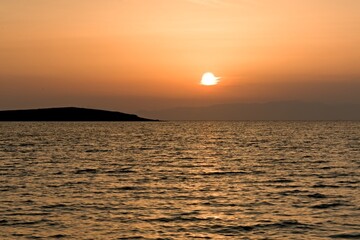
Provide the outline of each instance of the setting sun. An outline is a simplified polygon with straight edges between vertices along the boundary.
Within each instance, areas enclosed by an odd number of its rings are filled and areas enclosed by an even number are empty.
[[[210,86],[218,84],[220,78],[215,76],[214,74],[210,72],[207,72],[203,74],[201,81],[201,85]]]

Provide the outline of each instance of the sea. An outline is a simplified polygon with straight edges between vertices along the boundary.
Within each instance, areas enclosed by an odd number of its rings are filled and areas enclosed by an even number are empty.
[[[279,121],[216,121],[171,121],[163,122],[0,122],[0,239],[211,239],[360,239],[360,122],[352,121],[283,122]]]

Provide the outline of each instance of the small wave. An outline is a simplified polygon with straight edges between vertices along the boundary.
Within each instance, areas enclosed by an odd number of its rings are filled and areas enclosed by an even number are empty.
[[[0,192],[3,192],[15,190],[19,187],[16,186],[3,186],[0,188]]]
[[[2,152],[7,153],[15,153],[19,151],[15,148],[4,148],[6,149],[1,149]]]
[[[48,223],[50,225],[54,222],[44,219],[41,220],[33,221],[21,221],[15,220],[11,221],[5,220],[0,220],[0,226],[11,226],[32,225],[36,225],[44,223]]]
[[[284,220],[276,223],[264,224],[259,224],[255,226],[262,227],[271,227],[284,228],[293,227],[306,228],[310,228],[310,225],[305,224],[298,222],[300,221],[294,220]]]
[[[117,187],[110,189],[113,190],[127,191],[140,190],[145,190],[145,188],[144,187],[130,186],[125,186],[121,187]]]
[[[227,226],[218,225],[214,225],[209,228],[213,230],[217,233],[220,234],[237,234],[245,231],[245,232],[264,229],[275,228],[296,228],[307,229],[311,228],[311,225],[301,223],[296,220],[285,220],[274,223],[263,224],[247,225]]]
[[[203,221],[207,221],[215,219],[211,217],[207,218],[191,217],[183,216],[177,216],[173,217],[164,217],[152,219],[146,220],[151,222],[155,221],[156,222],[179,222],[177,221],[186,222],[192,222]]]
[[[231,233],[236,234],[242,232],[246,232],[254,230],[254,226],[240,226],[242,225],[237,226],[227,227],[219,225],[215,225],[210,228],[213,230],[215,230],[216,233],[221,234],[227,234]]]
[[[0,221],[0,226],[4,226],[8,225],[9,221],[3,219],[1,220]]]
[[[294,182],[294,180],[282,178],[278,179],[277,179],[269,181],[269,182],[274,183],[290,183]]]
[[[85,150],[85,152],[90,153],[106,152],[110,152],[113,150],[105,149],[87,149],[89,150]]]
[[[104,173],[108,173],[114,174],[118,173],[132,173],[136,171],[132,170],[130,169],[132,168],[123,168],[121,169],[109,170]]]
[[[300,188],[303,186],[297,185],[290,185],[284,184],[286,185],[282,184],[281,185],[277,185],[271,186],[278,189],[285,188]]]
[[[323,194],[317,193],[315,193],[313,194],[306,195],[310,198],[327,198],[327,196]]]
[[[180,157],[177,159],[182,160],[191,160],[196,159],[194,157],[186,156],[184,157]]]
[[[140,239],[147,239],[145,237],[139,236],[132,236],[130,237],[121,237],[116,239],[121,240],[125,240]]]
[[[38,236],[29,236],[26,238],[31,239],[44,239],[42,237]]]
[[[327,170],[334,168],[331,166],[323,166],[325,167],[321,167],[320,169]]]
[[[308,192],[308,191],[296,189],[294,190],[280,191],[278,194],[285,196],[289,196],[296,195],[301,193]]]
[[[79,174],[90,173],[97,173],[98,170],[96,169],[79,169],[75,171],[75,174]]]
[[[57,204],[47,205],[41,206],[41,208],[49,209],[56,208],[62,208],[68,206],[64,204],[59,203],[61,204]]]
[[[31,147],[36,145],[33,143],[20,143],[19,146],[22,147]]]
[[[330,185],[320,184],[316,184],[311,187],[313,188],[340,188],[340,186],[334,185]]]
[[[360,239],[360,233],[343,233],[341,234],[337,234],[328,236],[331,238],[337,238],[352,239]]]
[[[62,234],[57,234],[55,235],[48,236],[48,238],[54,238],[58,239],[59,238],[64,238],[69,236]]]
[[[344,181],[338,181],[338,183],[345,184],[356,184],[360,183],[360,181],[356,180],[348,180]]]
[[[18,233],[13,233],[12,236],[17,237],[24,237],[25,235],[26,234]]]
[[[202,175],[233,175],[244,174],[248,174],[248,172],[242,171],[230,171],[228,172],[210,172],[202,173]]]
[[[334,202],[336,203],[327,203],[319,204],[312,206],[311,207],[311,208],[320,209],[324,209],[331,208],[335,207],[346,206],[345,204],[338,202]]]
[[[30,216],[32,217],[37,216],[47,216],[51,214],[47,212],[30,211],[32,212],[23,213],[25,212],[12,212],[6,213],[6,216],[21,216],[19,217]]]

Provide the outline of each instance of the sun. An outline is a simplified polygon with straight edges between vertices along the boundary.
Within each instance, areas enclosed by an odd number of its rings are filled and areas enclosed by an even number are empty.
[[[210,86],[218,84],[220,78],[215,76],[214,74],[210,72],[207,72],[202,75],[201,83],[200,81],[201,85]]]

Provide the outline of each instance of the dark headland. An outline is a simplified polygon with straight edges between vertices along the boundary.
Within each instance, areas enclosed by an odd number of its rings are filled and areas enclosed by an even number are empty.
[[[144,118],[139,117],[136,115],[119,112],[102,110],[72,107],[64,107],[60,108],[48,108],[40,109],[18,110],[10,110],[0,111],[0,121],[159,121],[155,120]]]

